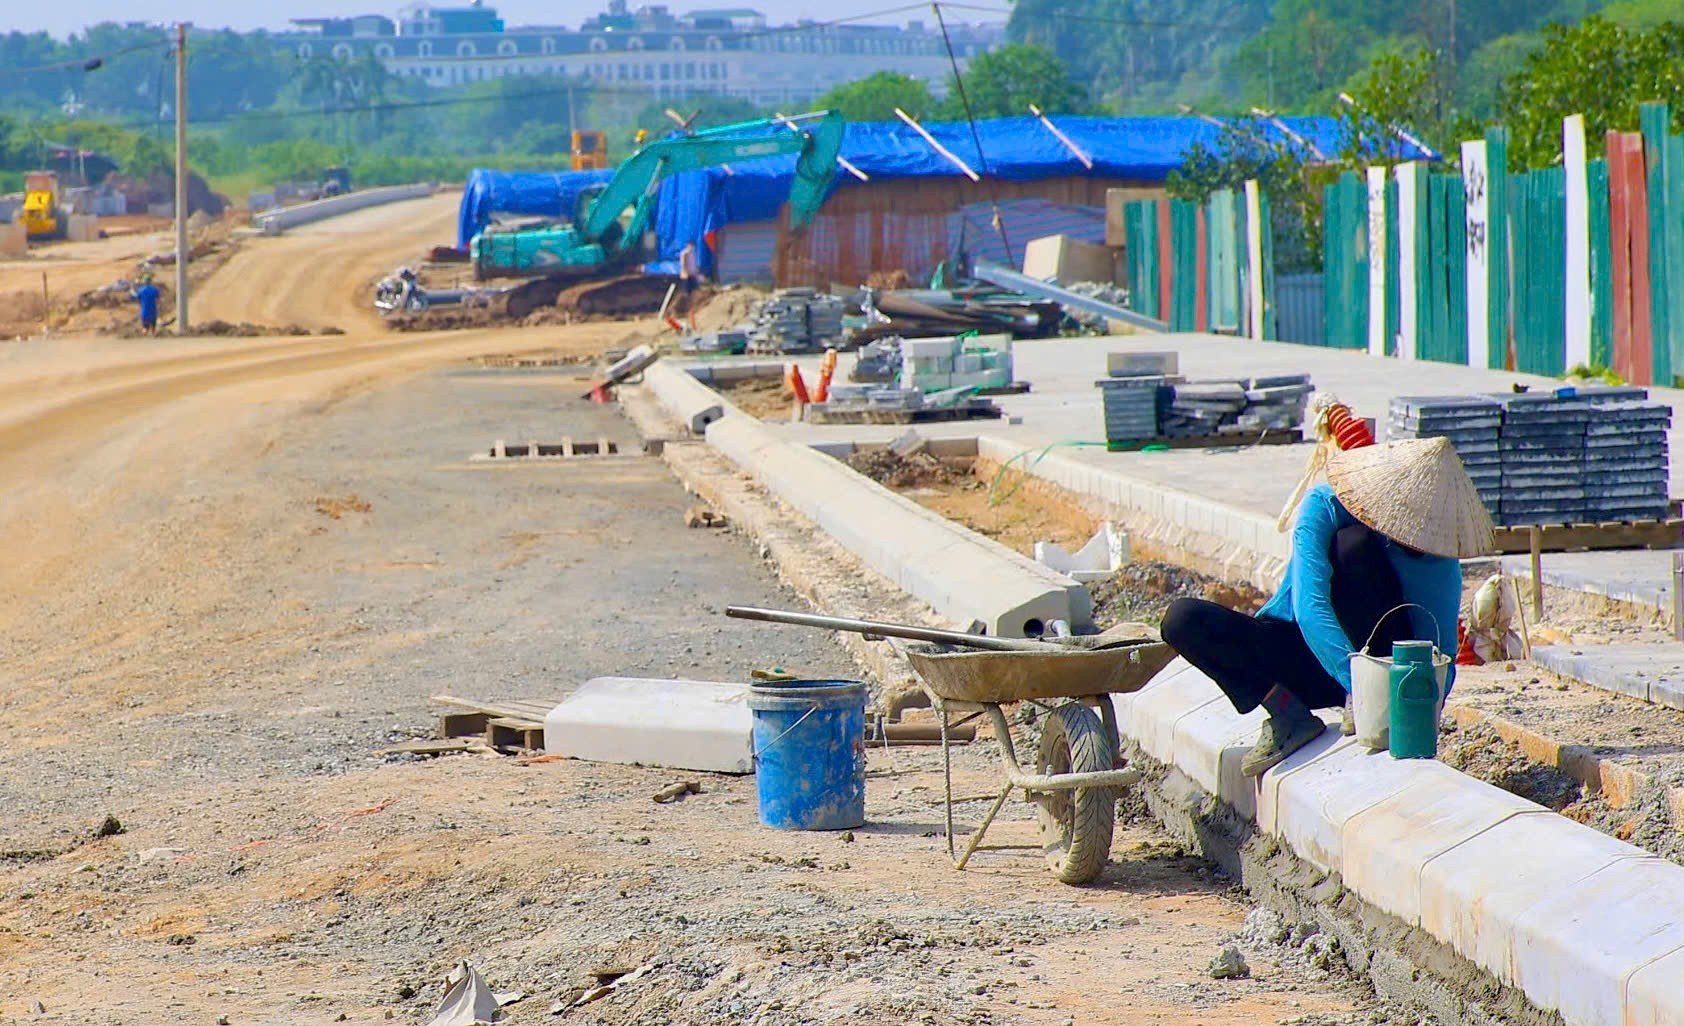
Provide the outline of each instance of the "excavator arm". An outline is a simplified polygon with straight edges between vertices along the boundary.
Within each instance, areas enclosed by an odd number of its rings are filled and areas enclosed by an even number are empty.
[[[798,154],[795,180],[790,191],[791,225],[798,228],[808,224],[824,201],[835,174],[845,123],[839,112],[829,111],[786,119],[748,121],[664,139],[644,146],[621,165],[614,176],[588,204],[576,224],[585,239],[603,244],[604,250],[614,254],[637,242],[647,226],[660,182],[672,174],[794,153]],[[633,212],[623,231],[619,230],[621,217],[629,207]]]

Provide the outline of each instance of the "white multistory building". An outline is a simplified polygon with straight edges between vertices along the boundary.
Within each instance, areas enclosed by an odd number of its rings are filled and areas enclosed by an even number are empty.
[[[610,0],[608,10],[576,26],[506,26],[495,9],[477,1],[467,6],[440,6],[420,1],[401,10],[396,20],[380,15],[294,20],[295,30],[276,37],[301,58],[374,56],[394,74],[441,87],[501,77],[557,75],[646,92],[657,99],[676,99],[700,93],[732,95],[762,106],[793,105],[807,102],[833,87],[887,69],[925,80],[938,96],[944,92],[952,70],[943,36],[934,24],[916,21],[895,25],[797,23],[771,26],[762,12],[745,8],[707,9],[675,14],[662,4],[630,8],[626,0]],[[948,24],[954,55],[960,64],[1004,41],[1003,25]]]

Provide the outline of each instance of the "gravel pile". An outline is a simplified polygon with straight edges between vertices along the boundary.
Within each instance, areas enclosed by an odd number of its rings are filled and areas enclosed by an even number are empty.
[[[1167,563],[1151,561],[1136,561],[1124,565],[1108,580],[1091,585],[1095,624],[1103,629],[1121,622],[1142,622],[1155,625],[1161,621],[1170,604],[1180,598],[1202,598],[1248,613],[1255,612],[1267,598],[1264,594],[1246,585],[1231,585],[1193,570]]]

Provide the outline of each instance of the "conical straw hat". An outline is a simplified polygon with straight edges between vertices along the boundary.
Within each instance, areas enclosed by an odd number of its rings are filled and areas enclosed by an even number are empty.
[[[1442,438],[1395,441],[1327,455],[1326,477],[1337,498],[1355,518],[1379,533],[1410,548],[1449,559],[1488,555],[1494,548],[1493,523],[1450,440]]]

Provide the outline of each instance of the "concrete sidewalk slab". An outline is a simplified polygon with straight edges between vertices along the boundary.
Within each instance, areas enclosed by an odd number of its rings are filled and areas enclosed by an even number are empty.
[[[1684,643],[1662,643],[1584,646],[1536,646],[1531,654],[1533,662],[1555,673],[1654,704],[1684,711]]]

